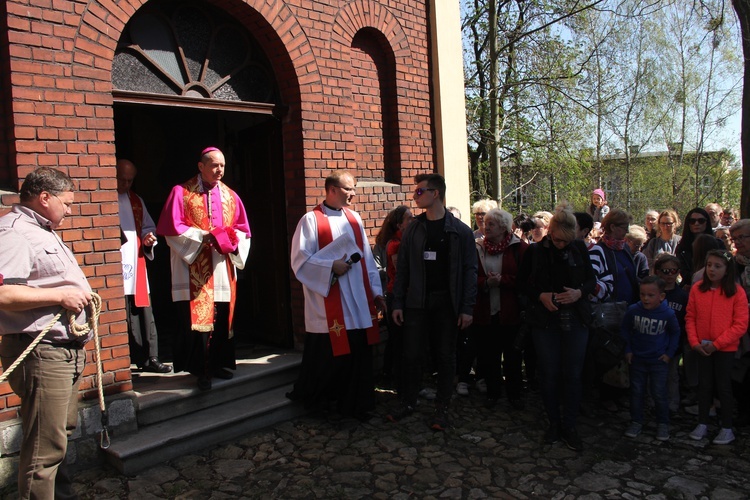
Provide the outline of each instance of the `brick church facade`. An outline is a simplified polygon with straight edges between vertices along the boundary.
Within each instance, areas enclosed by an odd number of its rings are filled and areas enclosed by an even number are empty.
[[[298,219],[322,199],[324,178],[332,169],[347,168],[357,175],[358,191],[354,208],[362,214],[372,242],[387,212],[401,203],[410,204],[414,174],[437,171],[449,178],[449,204],[458,205],[468,215],[468,181],[459,30],[446,27],[446,19],[458,26],[458,6],[452,2],[415,0],[291,1],[272,0],[6,0],[0,10],[0,214],[8,211],[25,176],[39,166],[51,166],[66,171],[79,185],[72,214],[60,233],[75,253],[92,286],[103,298],[100,328],[106,394],[113,395],[133,390],[122,287],[115,163],[118,156],[132,160],[140,170],[133,189],[143,196],[153,217],[157,219],[170,187],[197,174],[198,153],[207,146],[221,147],[227,158],[226,182],[240,194],[248,209],[254,237],[248,268],[239,276],[237,341],[289,348],[298,344],[304,330],[302,290],[289,270],[289,243]],[[168,250],[163,240],[149,269],[153,301],[162,342],[174,335],[169,287]],[[0,422],[16,419],[19,401],[7,384],[0,385]],[[455,57],[439,59],[436,31],[450,29]],[[85,398],[94,398],[94,363],[89,363],[82,389]]]

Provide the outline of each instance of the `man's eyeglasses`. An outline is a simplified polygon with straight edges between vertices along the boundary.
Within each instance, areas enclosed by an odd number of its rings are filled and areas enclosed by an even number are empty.
[[[660,274],[671,275],[676,275],[679,271],[679,269],[675,268],[662,268],[664,269],[660,269],[656,272],[659,272]]]
[[[474,213],[475,217],[484,217],[486,214],[486,212],[476,212]]]
[[[56,198],[61,203],[62,207],[66,210],[70,209],[72,205],[72,203],[66,203],[57,195],[52,193],[48,193],[50,194]]]
[[[703,224],[707,222],[707,219],[705,218],[690,218],[689,221],[690,224]]]
[[[419,188],[415,189],[414,193],[416,196],[420,196],[426,192],[429,191],[436,191],[436,189],[434,188]]]

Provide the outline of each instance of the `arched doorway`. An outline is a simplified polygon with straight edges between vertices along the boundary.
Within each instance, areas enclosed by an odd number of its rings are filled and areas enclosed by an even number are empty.
[[[156,220],[172,186],[196,175],[199,152],[209,145],[221,147],[227,159],[226,183],[238,192],[249,213],[253,240],[248,266],[238,275],[238,296],[235,317],[235,334],[239,345],[257,343],[287,347],[292,345],[289,280],[281,125],[276,116],[280,100],[270,63],[253,37],[240,23],[222,11],[200,1],[159,1],[148,3],[134,15],[124,30],[115,55],[112,72],[116,148],[118,157],[131,159],[140,170],[133,188],[145,199],[150,213]],[[149,265],[150,282],[162,353],[168,357],[173,336],[181,333],[176,331],[170,289],[169,250],[163,242],[157,248],[154,262]]]

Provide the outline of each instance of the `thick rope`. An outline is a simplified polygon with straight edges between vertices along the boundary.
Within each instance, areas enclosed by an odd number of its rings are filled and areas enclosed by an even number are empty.
[[[102,298],[92,291],[91,296],[92,300],[89,302],[90,312],[87,323],[82,325],[75,322],[76,316],[73,312],[63,308],[54,316],[50,322],[27,347],[21,354],[0,376],[0,383],[4,382],[8,377],[36,347],[60,318],[63,313],[67,311],[70,329],[74,336],[83,337],[93,330],[95,346],[95,359],[97,371],[97,384],[99,403],[102,414],[102,429],[100,439],[100,447],[105,450],[110,444],[108,432],[108,416],[105,404],[103,385],[103,373],[101,357],[101,349],[98,328],[98,322],[101,311]]]

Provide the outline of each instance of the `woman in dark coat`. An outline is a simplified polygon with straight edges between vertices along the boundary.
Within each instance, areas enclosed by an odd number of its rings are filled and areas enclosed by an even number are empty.
[[[487,398],[486,405],[489,409],[495,406],[500,395],[503,373],[505,376],[507,396],[512,407],[523,410],[524,404],[521,398],[522,374],[522,353],[513,346],[521,324],[521,317],[517,286],[517,273],[528,244],[520,240],[512,231],[512,217],[507,211],[496,208],[487,212],[484,218],[485,238],[476,240],[478,256],[478,284],[473,326],[476,333],[480,365],[485,372],[487,387]]]
[[[562,439],[569,448],[578,451],[582,450],[582,443],[575,426],[582,398],[582,373],[588,338],[588,329],[591,313],[588,295],[594,292],[596,282],[585,242],[576,239],[576,220],[572,211],[566,207],[557,210],[550,222],[548,235],[540,242],[531,246],[524,257],[519,274],[519,286],[524,287],[528,302],[526,316],[532,330],[532,334],[538,357],[542,397],[550,425],[545,435],[545,442],[551,444]],[[560,395],[562,391],[563,412],[560,411]]]

